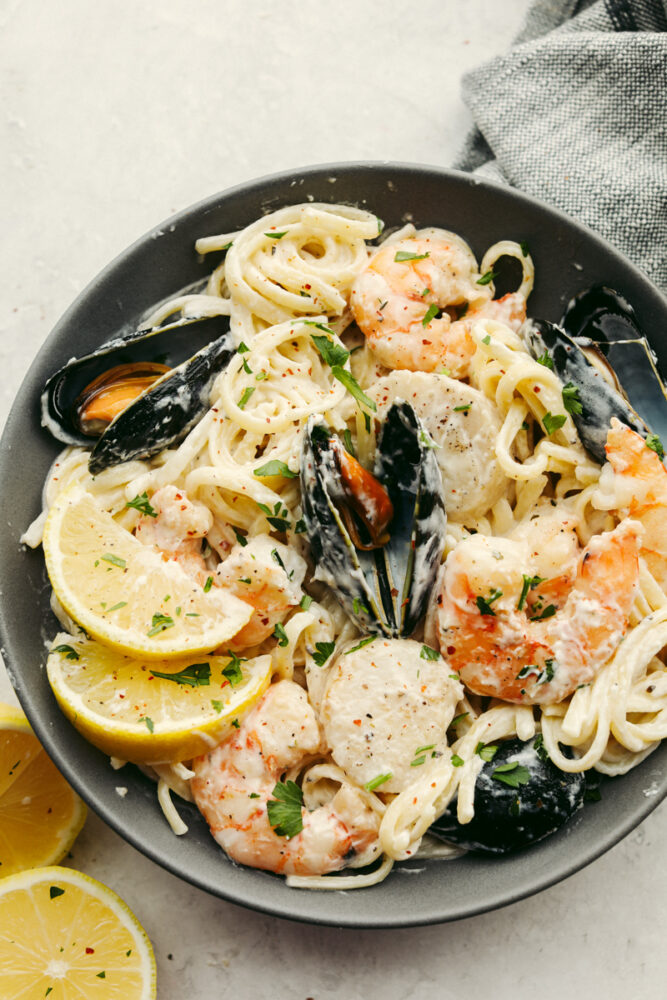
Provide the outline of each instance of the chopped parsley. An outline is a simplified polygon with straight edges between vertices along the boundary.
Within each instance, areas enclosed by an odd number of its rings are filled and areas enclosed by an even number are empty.
[[[492,590],[487,598],[480,596],[476,596],[476,603],[481,615],[494,616],[496,615],[495,611],[491,608],[491,604],[503,596],[503,592],[496,588]]]
[[[422,326],[426,327],[433,319],[438,318],[440,314],[440,310],[438,306],[434,304],[432,304],[428,307],[427,311],[422,319]]]
[[[521,765],[516,761],[512,761],[498,766],[492,773],[492,778],[505,784],[512,788],[516,788],[529,782],[530,778],[530,772],[525,766]]]
[[[80,660],[80,654],[70,645],[66,644],[62,644],[54,648],[53,652],[61,653],[65,654],[67,659],[72,660]]]
[[[419,431],[419,443],[425,448],[429,450],[441,449],[442,445],[435,442],[426,429],[421,427]]]
[[[278,640],[278,645],[281,647],[286,647],[289,643],[289,639],[282,624],[278,623],[275,627],[273,632],[273,636]]]
[[[542,578],[538,576],[531,576],[523,574],[523,584],[521,594],[517,606],[517,610],[522,610],[529,590],[536,588],[540,583],[545,582],[546,578]]]
[[[360,598],[355,597],[353,601],[353,610],[354,614],[359,614],[363,612],[367,614],[369,613],[369,609],[362,603]]]
[[[349,357],[349,352],[342,346],[335,344],[329,337],[323,336],[311,335],[311,339],[325,363],[331,367],[344,365],[347,361]]]
[[[285,478],[297,478],[299,474],[290,469],[285,462],[278,460],[272,460],[259,468],[254,470],[253,474],[257,477],[263,477],[282,476]]]
[[[461,713],[452,719],[450,725],[453,726],[457,725],[461,721],[469,715],[468,711]]]
[[[582,405],[579,396],[579,388],[570,381],[563,387],[562,394],[562,398],[564,406],[567,412],[572,415],[577,415],[582,413]]]
[[[330,327],[325,324],[311,320],[305,319],[301,321],[306,325],[314,327],[323,331],[329,334],[334,335],[334,331]]]
[[[335,648],[335,642],[317,642],[315,648],[316,651],[312,654],[314,662],[319,666],[322,667],[333,653]]]
[[[490,284],[494,280],[497,275],[498,274],[491,269],[479,278],[476,283],[483,286]]]
[[[241,667],[241,663],[246,662],[246,658],[240,658],[233,652],[228,650],[227,654],[230,658],[230,661],[222,671],[223,675],[227,678],[233,688],[243,681],[243,675]]]
[[[350,430],[346,428],[343,434],[343,438],[345,445],[346,450],[352,457],[356,457],[356,453],[352,439]]]
[[[124,601],[120,601],[108,609],[108,613],[118,610],[121,608],[126,606],[128,602]]]
[[[394,262],[405,262],[416,261],[428,258],[430,255],[429,251],[423,254],[417,254],[407,251],[397,251],[394,258]]]
[[[333,375],[347,390],[357,401],[363,404],[376,413],[377,407],[374,401],[365,394],[352,374],[345,369],[339,366],[333,366],[331,370]],[[364,416],[369,417],[366,413]]]
[[[140,722],[144,722],[151,735],[154,731],[154,725],[153,721],[150,717],[146,716],[141,716],[138,721]]]
[[[375,636],[370,636],[361,640],[358,644],[346,651],[346,656],[366,646],[374,641]]]
[[[472,404],[465,404],[460,406],[454,407],[453,412],[466,412],[470,410]]]
[[[553,415],[549,412],[547,412],[542,419],[543,426],[547,435],[551,435],[555,431],[561,428],[565,423],[567,419],[566,415],[562,414]]]
[[[554,367],[553,361],[546,348],[544,352],[539,358],[538,356],[535,360],[541,365],[548,368],[553,371]]]
[[[475,753],[479,755],[484,762],[490,762],[494,757],[499,748],[497,745],[485,744],[479,741],[475,749]]]
[[[219,700],[211,699],[211,704],[214,710],[219,713],[223,710],[223,702]]]
[[[544,668],[540,669],[539,664],[528,664],[522,668],[516,676],[519,680],[534,674],[538,684],[549,683],[554,677],[556,661],[552,658],[548,658],[545,662]]]
[[[151,506],[146,490],[143,493],[138,495],[132,500],[126,503],[125,507],[135,509],[141,513],[154,518],[158,516],[157,511]]]
[[[267,801],[267,813],[270,825],[278,836],[283,836],[289,839],[301,832],[303,828],[302,810],[303,804],[303,792],[294,781],[288,780],[284,782],[279,782],[274,786],[273,793],[274,798]]]
[[[546,762],[550,759],[544,743],[543,733],[538,733],[534,741],[533,747],[539,758],[544,762]]]
[[[307,526],[305,520],[301,518],[295,522],[294,529],[295,534],[305,533],[307,530]]]
[[[271,239],[279,240],[287,234],[287,231],[283,231],[275,233],[270,232],[264,233],[265,236]]]
[[[453,754],[451,760],[454,767],[459,767],[463,766],[465,762],[461,757],[456,754]]]
[[[482,339],[482,343],[489,345],[491,341],[491,338],[489,334],[488,334]]]
[[[237,405],[239,409],[243,410],[250,399],[252,395],[255,391],[255,387],[246,387]]]
[[[646,447],[655,452],[661,460],[664,458],[664,449],[660,439],[657,434],[649,434],[645,440]]]
[[[207,593],[210,591],[213,583],[213,579],[212,576],[208,576],[205,583],[203,587],[204,592]]]
[[[170,673],[151,670],[151,674],[156,677],[174,682],[180,685],[197,687],[210,686],[211,667],[209,662],[202,662],[189,665],[180,671],[174,673]]]
[[[292,570],[288,573],[284,563],[276,548],[271,551],[271,556],[276,563],[280,566],[287,576],[288,580],[291,580],[294,574],[294,570]]]
[[[242,547],[247,546],[248,542],[246,536],[236,527],[232,525],[232,529],[236,537],[237,543]]]
[[[387,773],[378,775],[363,785],[364,789],[368,791],[373,791],[383,784],[390,780],[393,776],[393,772],[387,772]]]
[[[410,766],[413,767],[420,766],[424,764],[426,759],[425,755],[420,755],[410,762]]]
[[[232,720],[231,725],[233,728],[238,729],[240,728],[240,724],[238,718],[236,718]]]
[[[313,600],[310,595],[304,594],[300,601],[300,608],[304,611],[308,611],[311,605]]]
[[[169,628],[173,627],[175,623],[172,617],[161,613],[154,613],[152,619],[152,628],[146,633],[148,637],[153,637]]]
[[[423,644],[420,651],[420,658],[432,661],[436,661],[440,659],[441,655],[439,651],[429,646],[430,645]]]
[[[102,554],[101,559],[119,568],[126,569],[126,561],[123,559],[111,553],[107,553],[103,555]]]
[[[519,244],[523,257],[529,257],[529,250],[527,242],[521,241]]]
[[[550,604],[539,614],[530,618],[531,621],[535,621],[540,620],[547,619],[555,615],[557,611],[557,606]]]

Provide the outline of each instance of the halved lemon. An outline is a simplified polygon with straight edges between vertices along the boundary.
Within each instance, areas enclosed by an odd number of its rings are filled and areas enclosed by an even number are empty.
[[[63,712],[84,737],[108,755],[139,763],[162,763],[188,760],[222,741],[239,722],[240,718],[261,695],[270,682],[272,662],[268,655],[246,660],[231,656],[201,656],[159,663],[127,657],[93,640],[61,633],[54,640],[47,662],[47,673],[54,694]]]
[[[213,649],[226,642],[250,620],[253,608],[230,593],[214,587],[207,592],[173,560],[163,558],[159,552],[143,544],[122,527],[78,485],[63,491],[52,506],[45,525],[43,544],[48,573],[55,593],[65,610],[91,635],[110,645],[127,653],[153,659],[178,657]]]
[[[108,887],[80,872],[55,866],[23,872],[0,881],[0,994],[4,1000],[50,998],[54,1000],[150,1000],[156,997],[156,973],[154,953],[147,935],[127,905]]]
[[[9,705],[0,703],[0,877],[27,869],[58,862],[65,856],[82,827],[86,816],[86,807],[54,765],[40,744],[23,713]]]

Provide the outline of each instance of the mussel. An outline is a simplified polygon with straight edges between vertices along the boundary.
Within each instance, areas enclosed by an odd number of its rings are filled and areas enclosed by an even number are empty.
[[[429,438],[410,404],[398,400],[388,410],[378,439],[373,474],[363,470],[321,418],[311,418],[304,434],[301,475],[304,516],[317,576],[334,590],[348,614],[367,632],[393,637],[409,636],[423,616],[444,550],[446,521],[441,476]]]
[[[43,425],[61,442],[89,447],[97,437],[89,462],[90,473],[97,474],[107,467],[136,458],[147,458],[182,439],[206,411],[213,380],[234,355],[235,348],[226,317],[183,318],[151,329],[141,328],[125,336],[114,338],[89,355],[70,361],[47,381],[41,399]]]
[[[576,386],[578,407],[571,407],[571,413],[583,445],[599,463],[605,463],[605,439],[613,416],[644,436],[667,431],[667,397],[651,348],[637,326],[632,309],[626,301],[611,289],[597,287],[582,293],[569,303],[561,326],[542,320],[529,320],[522,327],[521,334],[532,355],[548,361],[565,385]]]
[[[525,848],[551,834],[568,822],[584,803],[586,784],[583,774],[563,772],[550,761],[540,735],[524,743],[519,739],[509,739],[499,743],[492,759],[485,763],[477,779],[474,800],[474,817],[470,823],[460,824],[457,818],[457,798],[451,802],[444,813],[429,829],[430,834],[473,851],[488,854],[502,854]]]

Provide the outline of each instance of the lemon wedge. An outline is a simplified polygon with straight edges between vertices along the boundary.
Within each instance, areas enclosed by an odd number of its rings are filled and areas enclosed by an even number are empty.
[[[127,905],[105,885],[77,871],[55,866],[28,871],[0,880],[0,993],[5,998],[68,1000],[153,1000],[156,996],[156,973],[154,953],[147,935]]]
[[[56,863],[65,856],[82,827],[86,816],[86,806],[71,788],[44,751],[22,712],[0,702],[0,876],[13,874],[26,869]]]
[[[127,653],[153,659],[178,657],[213,649],[231,639],[250,619],[253,608],[227,591],[213,587],[207,592],[173,560],[163,558],[159,552],[143,544],[122,527],[79,486],[75,485],[62,493],[51,507],[44,529],[43,544],[48,573],[56,596],[69,615],[89,633],[103,642]]]
[[[272,661],[268,655],[246,660],[231,656],[200,656],[159,663],[128,657],[93,640],[61,633],[55,637],[47,662],[48,679],[61,709],[84,737],[108,755],[139,763],[156,764],[189,760],[221,742],[266,689],[271,679]]]

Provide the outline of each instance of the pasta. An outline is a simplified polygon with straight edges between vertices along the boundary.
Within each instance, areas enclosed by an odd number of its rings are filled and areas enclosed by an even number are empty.
[[[526,743],[539,735],[551,761],[564,773],[623,774],[646,757],[667,734],[667,598],[661,578],[641,548],[635,577],[640,528],[625,531],[633,500],[626,479],[599,465],[582,444],[558,374],[543,360],[532,356],[519,333],[533,281],[533,262],[524,247],[505,239],[487,250],[480,266],[462,237],[444,230],[407,227],[378,240],[382,226],[370,212],[348,206],[312,204],[290,206],[259,219],[240,232],[201,237],[198,253],[226,252],[205,286],[158,305],[141,325],[149,329],[191,317],[228,317],[235,350],[213,384],[206,411],[186,436],[148,457],[133,459],[90,474],[86,447],[70,447],[59,456],[44,485],[43,514],[25,531],[25,544],[40,545],[48,511],[76,485],[127,532],[181,564],[205,590],[212,586],[251,602],[253,617],[232,637],[229,654],[238,664],[270,656],[271,688],[234,721],[241,732],[197,758],[150,764],[161,806],[176,835],[187,832],[170,794],[195,801],[231,858],[287,874],[289,884],[304,888],[351,888],[379,883],[397,861],[436,852],[426,833],[453,801],[459,825],[469,824],[475,813],[475,784],[488,758],[480,750],[515,738]],[[366,631],[362,615],[348,615],[332,576],[313,562],[313,534],[299,478],[305,439],[318,422],[369,470],[393,402],[403,399],[412,405],[442,475],[448,520],[441,567],[425,621],[400,639]],[[505,629],[518,607],[501,610],[515,579],[524,581],[518,606],[549,655],[548,618],[563,618],[560,629],[585,629],[576,618],[588,597],[573,598],[585,563],[612,537],[629,552],[627,630],[618,628],[619,604],[604,635],[587,623],[589,644],[572,684],[560,690],[555,657],[513,664],[512,684],[523,677],[521,694],[487,673],[481,654],[449,676],[461,648],[482,648],[456,586],[473,586],[475,558],[485,574],[471,599],[478,629]],[[368,742],[385,742],[364,757],[375,776],[343,762],[357,735],[348,718],[331,717],[335,698],[361,705],[370,687],[369,699],[393,708],[394,741],[380,736],[380,721],[351,720]],[[395,681],[399,652],[431,685],[414,722],[390,700],[402,684],[409,704],[414,681]],[[276,768],[270,769],[265,752],[260,781],[248,747],[267,724],[278,744],[285,717],[302,735],[275,750]],[[523,275],[517,292],[494,300],[493,267],[503,255],[518,259]],[[72,642],[78,641],[77,623],[55,596],[54,608]],[[371,664],[388,686],[354,686]],[[566,593],[550,597],[549,584],[566,574]],[[332,878],[330,872],[370,865],[371,871]],[[365,529],[378,511],[381,485],[369,506]],[[396,744],[408,765],[399,782]],[[299,829],[283,832],[296,811]]]

